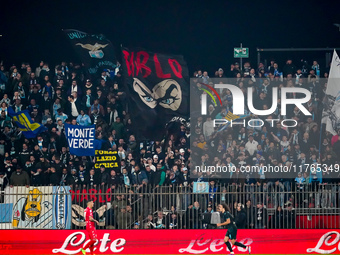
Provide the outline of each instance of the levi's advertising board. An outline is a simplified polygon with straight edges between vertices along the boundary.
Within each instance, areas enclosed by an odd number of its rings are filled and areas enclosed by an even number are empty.
[[[98,241],[95,247],[94,253],[97,254],[229,254],[223,241],[226,230],[115,230],[98,230]],[[252,254],[340,254],[340,231],[328,229],[309,230],[295,229],[288,229],[284,230],[238,230],[238,241],[246,245],[251,245],[252,249]],[[81,249],[89,241],[85,231],[57,230],[16,230],[6,231],[4,230],[0,232],[0,254],[79,254]],[[235,254],[248,254],[245,249],[233,246]]]

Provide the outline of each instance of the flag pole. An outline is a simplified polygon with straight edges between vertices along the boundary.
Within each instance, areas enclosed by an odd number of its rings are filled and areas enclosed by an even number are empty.
[[[321,164],[321,148],[322,140],[321,142],[322,138],[323,126],[326,126],[326,124],[322,122],[323,117],[324,105],[324,99],[323,97],[322,104],[321,118],[320,125],[320,129],[319,144],[319,160]],[[333,53],[334,54],[336,52],[335,47]],[[326,96],[326,92],[325,94],[324,98]],[[332,60],[333,62],[333,58],[332,56]],[[329,80],[329,76],[328,74],[328,78]],[[328,81],[327,82],[328,84]]]

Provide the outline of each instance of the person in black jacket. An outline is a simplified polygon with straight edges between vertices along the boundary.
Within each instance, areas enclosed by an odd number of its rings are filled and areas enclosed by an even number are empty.
[[[113,189],[117,188],[121,183],[121,179],[116,175],[116,171],[115,170],[111,170],[109,179],[109,183],[108,183],[111,187]]]
[[[105,168],[102,164],[102,166],[100,166],[100,170],[99,179],[102,186],[110,184],[109,183],[109,181],[110,177],[108,173],[107,173]]]
[[[281,206],[277,206],[277,208],[273,216],[272,217],[272,221],[271,219],[272,224],[272,228],[277,229],[281,229],[283,228],[283,224],[284,216],[283,211]]]
[[[74,181],[71,175],[70,173],[69,175],[67,168],[63,168],[62,173],[61,180],[66,186],[71,185],[69,186],[74,185]]]
[[[86,171],[84,167],[84,165],[80,164],[78,167],[77,175],[78,179],[78,184],[79,186],[83,186],[85,189],[86,183],[86,175],[87,175]]]
[[[71,174],[69,180],[70,178],[70,186],[74,187],[75,188],[79,188],[77,187],[82,188],[80,187],[79,186],[79,181],[80,183],[79,177],[77,173],[77,169],[74,168],[70,170]]]
[[[197,201],[193,203],[195,204],[189,206],[186,211],[185,216],[185,225],[186,229],[200,229],[202,224],[201,219],[202,211],[198,202]]]
[[[151,170],[151,169],[150,165],[146,164],[145,167],[145,171],[147,176],[148,182],[149,184],[153,184],[154,182],[154,178],[155,172]]]
[[[94,169],[91,169],[89,175],[86,176],[86,184],[90,186],[92,188],[96,188],[96,186],[100,184],[100,180],[99,179],[97,174],[96,176]]]
[[[255,214],[254,210],[255,210],[250,199],[248,199],[245,206],[246,218],[246,228],[254,228],[254,218]]]
[[[284,216],[284,228],[286,228],[290,229],[295,228],[296,216],[296,214],[291,202],[289,202],[287,203],[287,207],[284,211],[283,218]]]
[[[53,186],[57,186],[60,185],[61,177],[60,179],[60,174],[57,173],[55,167],[51,167],[50,169],[49,178],[49,185]]]
[[[255,210],[255,218],[254,216],[255,224],[255,228],[258,229],[263,229],[267,227],[267,220],[268,222],[267,215],[267,211],[263,206],[262,202],[260,201],[259,201]]]
[[[235,218],[235,222],[238,229],[245,229],[246,227],[246,220],[247,218],[246,213],[244,209],[244,205],[243,205],[240,203],[238,203],[237,206],[237,213]]]

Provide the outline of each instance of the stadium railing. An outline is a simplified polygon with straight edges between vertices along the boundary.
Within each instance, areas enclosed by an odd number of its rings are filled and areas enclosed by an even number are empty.
[[[219,203],[226,203],[229,207],[238,228],[246,228],[259,229],[263,228],[272,229],[289,228],[287,229],[340,228],[340,184],[311,184],[297,185],[269,182],[261,185],[232,184],[204,185],[199,189],[194,189],[190,186],[163,186],[159,187],[145,186],[135,186],[131,187],[102,185],[92,186],[84,185],[67,188],[65,195],[70,204],[61,209],[71,215],[70,229],[84,229],[86,224],[84,220],[84,211],[89,200],[94,200],[94,216],[99,222],[98,229],[181,229],[216,228],[216,224],[212,224],[216,219],[215,213]],[[7,187],[0,195],[0,229],[31,228],[52,228],[48,225],[35,227],[34,224],[14,224],[20,214],[27,214],[20,219],[34,222],[35,218],[31,219],[28,211],[35,210],[35,217],[43,216],[43,206],[49,203],[56,212],[56,197],[60,196],[60,190],[57,194],[57,187],[45,186],[37,186],[28,188],[24,187]],[[62,228],[66,226],[58,223],[55,218],[57,228]]]

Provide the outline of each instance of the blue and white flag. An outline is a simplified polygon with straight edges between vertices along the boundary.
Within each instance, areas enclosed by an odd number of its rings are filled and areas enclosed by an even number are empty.
[[[54,186],[53,189],[53,216],[52,223],[53,229],[71,229],[71,220],[72,214],[71,216],[72,210],[71,205],[71,198],[70,187],[68,186]]]
[[[193,189],[193,193],[209,193],[209,182],[194,182]]]
[[[84,126],[74,125],[65,124],[65,127],[66,135],[71,154],[73,155],[82,156],[94,156],[95,154],[95,125],[88,126]]]

